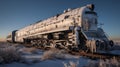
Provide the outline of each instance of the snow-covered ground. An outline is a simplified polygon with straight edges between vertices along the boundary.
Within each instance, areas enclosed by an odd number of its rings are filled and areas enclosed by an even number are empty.
[[[84,57],[80,56],[76,56],[68,54],[67,52],[63,50],[59,50],[54,48],[50,50],[46,51],[43,51],[39,49],[33,48],[31,48],[25,47],[19,44],[13,44],[15,45],[11,48],[13,49],[13,47],[18,54],[19,52],[20,58],[20,60],[15,62],[7,63],[2,63],[1,62],[0,67],[90,67],[92,62],[92,65],[93,63],[92,67],[97,67],[95,66],[96,64],[95,64],[96,62],[99,67],[101,65],[104,63],[99,63],[98,62],[101,60],[97,59],[99,60],[94,60]],[[11,45],[12,44],[7,44],[3,43],[1,44],[0,45],[0,49],[2,49],[6,47],[10,47]],[[120,48],[119,50],[118,45],[114,46],[114,49],[118,48],[116,49],[118,50],[112,50],[111,53],[120,53]],[[117,64],[116,61],[115,63]],[[120,67],[120,64],[119,65]]]

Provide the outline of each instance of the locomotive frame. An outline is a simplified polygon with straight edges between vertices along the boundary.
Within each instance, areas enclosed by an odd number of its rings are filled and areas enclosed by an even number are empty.
[[[65,10],[64,13],[61,14],[57,14],[57,15],[42,21],[39,21],[33,24],[21,29],[13,31],[12,33],[7,36],[7,41],[10,42],[31,43],[30,44],[33,46],[42,47],[42,48],[46,47],[50,47],[63,48],[73,50],[75,49],[93,52],[97,52],[99,50],[106,50],[113,46],[114,44],[114,42],[113,41],[109,39],[105,33],[102,28],[98,28],[97,14],[94,10],[94,6],[93,4],[89,4],[89,5],[84,6],[80,8],[72,9]]]

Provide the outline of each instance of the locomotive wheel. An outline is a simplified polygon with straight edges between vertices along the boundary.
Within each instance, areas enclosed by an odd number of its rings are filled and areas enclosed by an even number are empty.
[[[100,50],[103,50],[104,48],[104,43],[101,43],[99,46]]]
[[[49,41],[49,46],[53,48],[56,46],[54,46],[55,44],[53,40],[52,40]]]
[[[72,50],[72,46],[68,45],[68,49],[71,50]]]
[[[83,49],[84,52],[88,52],[88,50],[87,46],[84,46]]]
[[[42,40],[42,43],[41,47],[44,48],[45,48],[46,42],[45,40]]]
[[[99,47],[100,46],[100,42],[97,40],[96,42],[96,46]]]
[[[107,50],[108,48],[107,43],[105,41],[101,43],[100,46],[100,50]]]
[[[60,49],[60,45],[58,44],[56,44],[55,47],[56,48]]]

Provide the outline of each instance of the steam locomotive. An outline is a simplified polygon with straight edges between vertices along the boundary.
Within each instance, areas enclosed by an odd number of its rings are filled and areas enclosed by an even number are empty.
[[[98,23],[97,18],[98,18],[97,14],[94,10],[94,4],[88,4],[88,5],[78,8],[74,9],[70,9],[64,10],[65,11],[61,14],[57,14],[57,15],[52,17],[45,20],[39,21],[35,23],[21,29],[17,30],[15,30],[6,37],[8,38],[6,38],[8,42],[14,42],[25,43],[29,43],[33,46],[42,47],[53,47],[60,48],[71,49],[69,50],[75,49],[87,51],[96,52],[99,50],[106,50],[113,46],[114,44],[115,43],[111,40],[109,38],[106,34],[101,27],[98,27]]]

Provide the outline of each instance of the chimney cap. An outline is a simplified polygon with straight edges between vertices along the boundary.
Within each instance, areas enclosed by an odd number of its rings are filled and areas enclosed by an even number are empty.
[[[93,11],[95,7],[94,4],[88,4],[87,7],[88,8]]]

